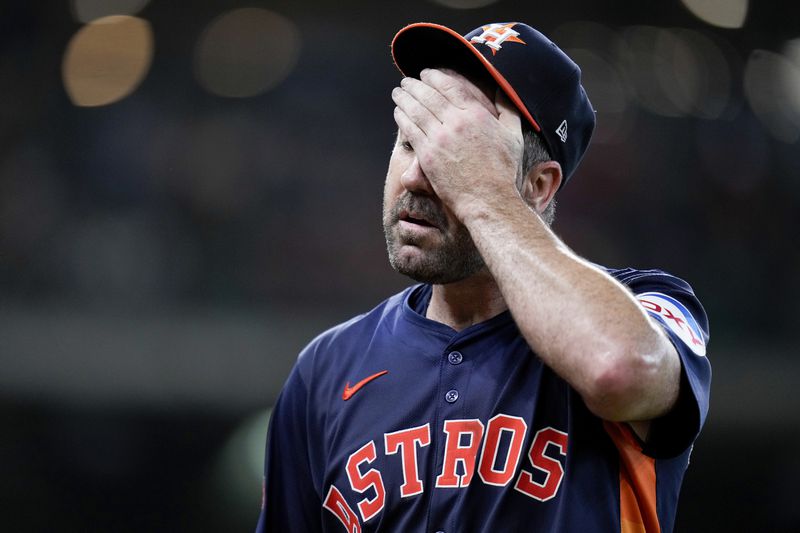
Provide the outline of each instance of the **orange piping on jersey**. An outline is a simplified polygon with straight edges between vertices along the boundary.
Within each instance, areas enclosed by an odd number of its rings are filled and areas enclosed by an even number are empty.
[[[660,533],[660,526],[657,513],[655,460],[643,454],[641,446],[632,434],[632,430],[626,424],[604,421],[604,427],[619,451],[620,513],[621,533]]]

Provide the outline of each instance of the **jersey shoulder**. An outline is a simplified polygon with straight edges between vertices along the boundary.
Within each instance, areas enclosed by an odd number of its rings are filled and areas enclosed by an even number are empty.
[[[300,353],[297,363],[299,367],[309,367],[336,361],[341,354],[352,353],[354,348],[367,342],[380,333],[381,328],[398,320],[406,303],[407,297],[414,287],[410,287],[386,299],[372,309],[334,326],[317,335]]]
[[[642,270],[628,267],[626,268],[610,268],[601,266],[601,268],[621,283],[629,287],[635,293],[639,293],[641,288],[650,287],[660,287],[680,291],[685,291],[694,296],[694,292],[689,283],[682,279],[669,273],[659,269],[648,269]]]
[[[690,284],[684,280],[660,269],[652,269],[642,270],[631,268],[614,268],[600,267],[630,290],[647,310],[649,314],[672,329],[680,323],[674,320],[673,314],[686,319],[686,325],[691,326],[691,331],[684,327],[683,334],[688,335],[695,333],[707,344],[709,336],[708,318],[705,310]]]

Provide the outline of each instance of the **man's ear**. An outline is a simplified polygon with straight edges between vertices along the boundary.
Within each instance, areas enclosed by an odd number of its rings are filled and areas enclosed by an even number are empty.
[[[543,213],[558,190],[561,184],[563,177],[561,166],[557,161],[546,161],[535,164],[527,176],[522,186],[521,194],[525,202],[539,214]]]

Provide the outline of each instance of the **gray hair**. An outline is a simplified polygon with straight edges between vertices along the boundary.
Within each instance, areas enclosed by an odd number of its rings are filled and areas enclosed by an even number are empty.
[[[517,177],[517,188],[521,193],[526,176],[538,162],[539,163],[552,160],[551,156],[548,149],[541,136],[534,131],[529,125],[523,123],[523,137],[524,149],[520,173]],[[553,198],[540,216],[548,226],[552,225],[555,217],[556,200]]]

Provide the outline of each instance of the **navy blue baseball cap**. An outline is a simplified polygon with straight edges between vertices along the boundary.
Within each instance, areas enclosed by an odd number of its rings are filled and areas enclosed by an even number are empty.
[[[554,160],[560,163],[564,177],[562,187],[576,169],[588,146],[595,124],[595,113],[581,82],[581,71],[577,64],[542,33],[521,22],[486,24],[463,36],[448,27],[431,23],[415,23],[402,28],[392,40],[392,54],[395,65],[404,76],[417,78],[424,68],[449,67],[471,78],[485,79],[488,75],[505,93],[521,114],[544,139]]]

